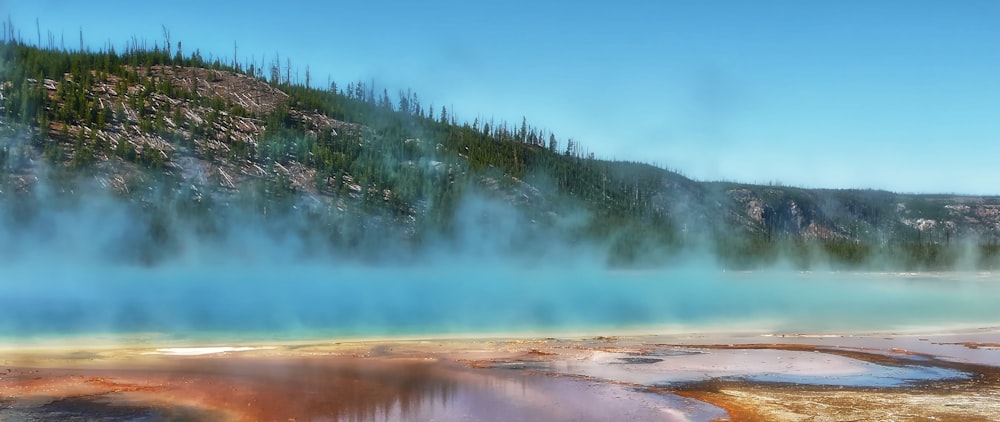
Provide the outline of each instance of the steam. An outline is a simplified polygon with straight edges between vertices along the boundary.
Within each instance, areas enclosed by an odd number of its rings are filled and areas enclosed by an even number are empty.
[[[518,198],[468,185],[440,232],[420,232],[404,220],[304,195],[283,203],[249,192],[217,196],[201,194],[200,188],[169,179],[134,182],[129,195],[115,194],[99,174],[86,178],[65,178],[65,171],[47,167],[22,150],[24,139],[15,137],[6,141],[7,160],[0,184],[0,336],[9,338],[98,334],[131,335],[139,333],[171,339],[292,339],[351,336],[475,334],[479,335],[693,331],[820,331],[884,329],[933,324],[981,325],[992,322],[999,286],[990,279],[930,278],[890,275],[843,275],[772,270],[749,273],[722,272],[711,253],[684,254],[672,266],[630,270],[608,268],[607,245],[585,242],[577,233],[590,217],[556,200],[538,207],[519,207]],[[544,181],[537,175],[529,186],[544,190]]]
[[[136,228],[148,222],[142,214],[110,199],[91,199],[67,209],[46,198],[43,211],[28,224],[2,231],[4,277],[0,329],[6,336],[55,335],[99,333],[154,333],[170,339],[286,339],[353,336],[538,333],[617,333],[623,330],[668,331],[740,330],[817,331],[896,328],[911,325],[944,324],[981,324],[992,319],[998,286],[989,280],[944,280],[894,276],[835,276],[784,272],[720,273],[710,259],[670,270],[620,271],[607,269],[594,253],[555,243],[529,249],[564,248],[564,253],[530,261],[513,251],[520,240],[503,234],[525,221],[515,211],[481,199],[459,208],[465,242],[474,247],[465,253],[445,243],[425,260],[375,264],[334,254],[307,254],[308,242],[276,236],[254,227],[254,219],[230,214],[225,236],[202,240],[189,230],[176,257],[145,266],[128,259],[129,243],[146,234]],[[498,224],[481,224],[477,218],[485,214]]]

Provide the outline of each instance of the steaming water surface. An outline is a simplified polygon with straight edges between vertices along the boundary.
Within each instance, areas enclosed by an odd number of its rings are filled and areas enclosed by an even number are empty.
[[[700,269],[649,271],[619,271],[600,269],[519,268],[512,265],[440,265],[418,268],[373,268],[351,265],[253,265],[65,268],[14,265],[7,267],[0,288],[0,333],[9,339],[69,335],[152,333],[174,338],[281,339],[358,336],[408,336],[458,334],[614,333],[629,329],[638,332],[697,332],[706,330],[792,332],[853,332],[946,326],[995,327],[999,315],[995,306],[1000,296],[1000,281],[996,277],[971,274],[923,275],[768,272],[735,273]]]

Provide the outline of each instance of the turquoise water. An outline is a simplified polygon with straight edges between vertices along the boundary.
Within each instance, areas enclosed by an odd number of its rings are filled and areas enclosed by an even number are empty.
[[[960,380],[969,378],[970,374],[953,369],[929,366],[907,366],[897,367],[874,364],[866,364],[867,371],[860,373],[829,376],[819,376],[807,374],[786,374],[772,373],[758,374],[741,377],[726,377],[726,379],[738,379],[756,382],[785,383],[813,385],[865,387],[897,387],[911,385],[917,385],[923,382],[937,380]]]
[[[1000,326],[1000,277],[967,274],[919,275],[770,272],[734,273],[703,269],[640,271],[544,267],[525,268],[500,264],[464,264],[390,268],[299,264],[256,266],[251,264],[221,266],[101,267],[41,268],[37,266],[8,266],[0,286],[0,337],[13,338],[102,334],[154,333],[175,338],[223,337],[251,339],[290,339],[323,337],[541,333],[696,332],[708,330],[812,333],[893,330],[933,326]]]

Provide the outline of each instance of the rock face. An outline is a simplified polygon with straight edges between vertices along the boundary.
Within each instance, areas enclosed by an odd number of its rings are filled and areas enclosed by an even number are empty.
[[[903,195],[877,191],[844,190],[840,191],[742,186],[726,192],[736,206],[731,217],[735,223],[756,232],[802,238],[852,240],[880,237],[893,237],[909,230],[913,236],[925,236],[927,241],[946,243],[961,239],[975,239],[995,241],[1000,233],[1000,197],[967,197],[932,195]]]
[[[248,151],[256,151],[267,127],[266,117],[279,108],[289,109],[288,94],[260,80],[238,73],[222,70],[160,65],[148,67],[128,68],[138,78],[147,77],[143,83],[125,80],[117,75],[92,73],[95,77],[91,86],[84,88],[99,117],[98,124],[51,122],[47,128],[46,136],[67,145],[66,156],[74,157],[76,138],[89,138],[107,146],[106,150],[95,152],[98,160],[106,160],[116,153],[140,155],[172,172],[179,172],[201,184],[214,184],[234,190],[249,177],[277,176],[288,178],[295,189],[315,192],[311,169],[297,162],[280,164],[267,169],[249,159]],[[360,136],[361,126],[333,119],[321,113],[290,108],[286,120],[302,127],[307,136],[325,132],[331,136]],[[46,79],[42,82],[54,109],[65,103],[65,85],[73,83],[72,76],[67,73],[62,81]],[[119,174],[109,177],[113,185],[121,190],[123,176]]]

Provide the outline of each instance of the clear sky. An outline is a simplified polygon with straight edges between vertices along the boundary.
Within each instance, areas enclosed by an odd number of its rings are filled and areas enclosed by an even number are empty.
[[[110,43],[120,48],[133,36],[162,43],[162,25],[189,50],[231,58],[235,41],[239,58],[290,58],[302,77],[308,64],[315,82],[325,85],[328,76],[339,84],[373,79],[379,89],[414,88],[423,104],[446,105],[462,119],[493,118],[519,124],[522,117],[564,139],[572,137],[597,156],[655,163],[700,180],[729,180],[832,188],[867,187],[906,192],[944,192],[1000,194],[1000,1],[632,1],[607,2],[519,0],[499,2],[444,0],[394,1],[228,2],[178,0],[159,2],[0,0],[0,13],[9,15],[26,40],[35,40],[37,17],[45,40],[47,30],[65,38],[67,47],[78,47],[81,28],[86,45],[96,49]]]

